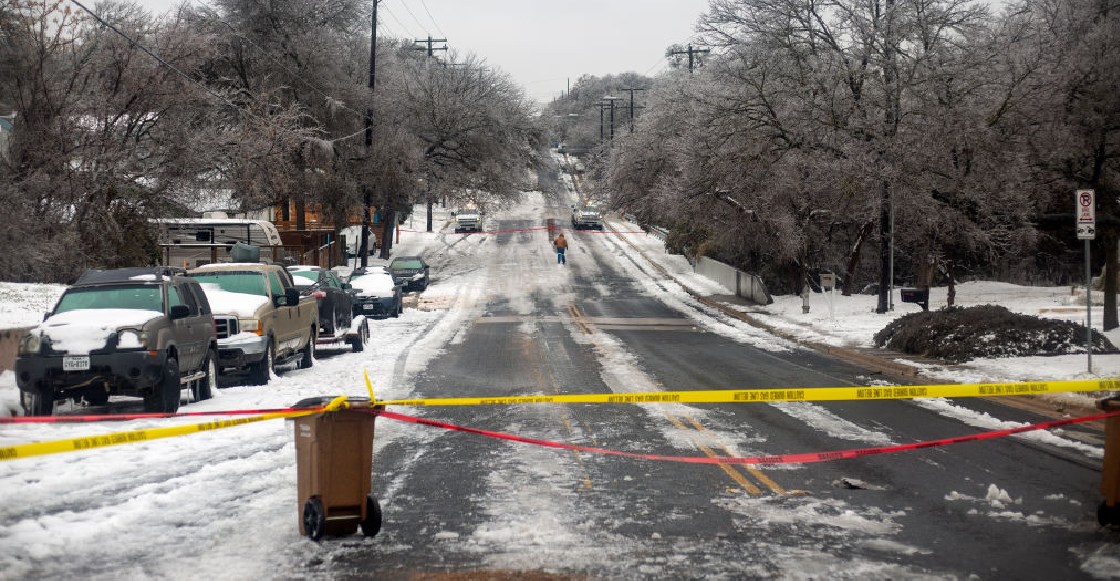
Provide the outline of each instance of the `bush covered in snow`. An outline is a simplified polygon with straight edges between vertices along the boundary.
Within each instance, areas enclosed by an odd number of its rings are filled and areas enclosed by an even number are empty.
[[[913,313],[897,319],[873,336],[876,346],[884,346],[909,354],[928,356],[955,362],[963,362],[975,358],[990,358],[1085,353],[1086,328],[1079,324],[1015,313],[999,305],[981,305],[969,307],[949,307],[936,311]],[[1105,337],[1094,330],[1092,339],[1094,353],[1116,351],[1116,347]]]

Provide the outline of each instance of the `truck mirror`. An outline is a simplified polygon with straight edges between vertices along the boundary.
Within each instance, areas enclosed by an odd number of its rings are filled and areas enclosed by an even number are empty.
[[[173,305],[170,309],[169,315],[172,320],[181,319],[186,317],[190,315],[190,311],[188,306],[184,305]]]
[[[286,306],[297,306],[300,301],[300,293],[299,289],[293,288],[288,288],[285,292],[284,298]]]

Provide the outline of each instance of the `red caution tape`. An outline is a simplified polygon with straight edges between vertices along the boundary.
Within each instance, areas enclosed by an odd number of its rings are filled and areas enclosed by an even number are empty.
[[[1026,432],[1052,429],[1068,425],[1100,420],[1111,417],[1120,416],[1120,411],[1111,412],[1081,417],[1050,421],[1013,428],[985,432],[964,436],[885,447],[853,449],[823,452],[751,457],[714,457],[672,456],[636,453],[568,444],[552,441],[524,437],[506,433],[476,429],[438,421],[420,418],[383,410],[372,412],[387,418],[405,422],[476,434],[492,438],[531,444],[539,446],[581,452],[620,456],[637,459],[702,464],[745,464],[756,465],[801,464],[856,458],[871,455],[893,453],[944,446],[967,442],[994,439]]]

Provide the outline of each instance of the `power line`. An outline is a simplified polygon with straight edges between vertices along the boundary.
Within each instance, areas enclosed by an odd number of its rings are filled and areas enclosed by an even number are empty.
[[[126,40],[133,46],[137,48],[190,83],[199,87],[206,93],[224,103],[230,107],[253,118],[260,118],[249,109],[240,106],[214,91],[209,87],[195,79],[162,58],[116,27],[103,19],[97,14],[84,5],[78,0],[69,0],[90,15],[98,22]],[[331,98],[297,75],[293,74],[296,78],[325,97]],[[329,140],[331,142],[344,141],[362,134],[358,133]],[[344,106],[343,109],[361,115],[356,111]],[[218,20],[229,27],[229,24]],[[253,44],[247,37],[246,40]]]
[[[411,37],[415,36],[408,27],[404,25],[388,6],[384,6],[383,8],[390,16],[400,27],[405,33],[404,36]]]
[[[687,45],[687,50],[681,51],[670,51],[667,56],[687,54],[688,56],[688,69],[690,74],[692,74],[694,69],[694,55],[707,54],[711,52],[710,49],[694,49],[691,43]]]
[[[426,29],[426,26],[422,23],[420,21],[413,12],[408,6],[406,2],[402,0],[401,4],[420,28],[422,30]]]
[[[101,24],[127,40],[133,46],[138,48],[166,67],[170,69],[189,82],[201,88],[208,94],[220,100],[234,109],[251,113],[215,92],[208,87],[166,61],[114,26],[103,19],[77,0],[70,0],[76,5],[90,15]]]
[[[432,15],[426,4],[425,0],[421,0],[421,3],[430,20],[431,20],[437,32],[442,36],[447,36],[442,30]]]

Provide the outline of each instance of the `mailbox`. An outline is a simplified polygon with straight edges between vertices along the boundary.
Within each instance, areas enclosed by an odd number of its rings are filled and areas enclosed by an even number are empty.
[[[900,288],[902,302],[907,303],[914,303],[920,305],[924,311],[928,311],[928,299],[929,293],[928,289],[910,288]]]

